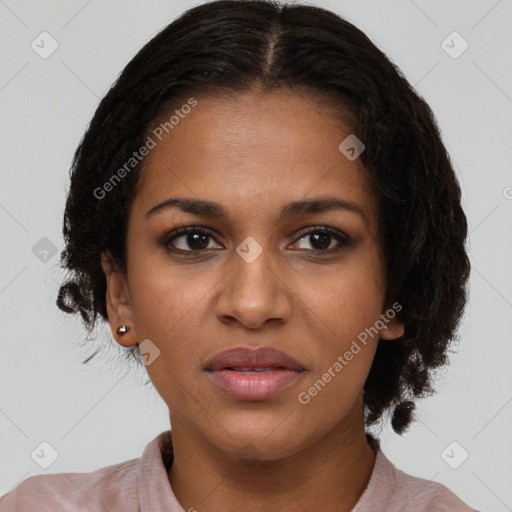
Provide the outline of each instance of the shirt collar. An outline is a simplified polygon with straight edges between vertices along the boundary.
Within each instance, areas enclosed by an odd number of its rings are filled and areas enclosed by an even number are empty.
[[[168,430],[161,433],[147,445],[139,461],[136,473],[138,491],[141,512],[185,512],[178,502],[173,492],[169,482],[167,469],[172,463],[173,456],[171,431]]]
[[[185,512],[177,500],[170,485],[168,477],[168,471],[173,460],[173,450],[171,429],[161,433],[147,445],[139,461],[136,472],[138,492],[141,512]],[[393,483],[394,477],[391,464],[381,450],[379,440],[367,439],[376,453],[375,463],[368,483],[363,493],[351,512],[360,512],[367,510],[367,506],[373,504],[377,496],[382,507],[390,498],[390,484]]]

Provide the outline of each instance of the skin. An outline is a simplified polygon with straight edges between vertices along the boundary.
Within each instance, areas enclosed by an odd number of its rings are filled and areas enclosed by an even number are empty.
[[[223,98],[197,98],[199,104],[144,158],[141,187],[131,207],[127,236],[128,260],[126,275],[117,270],[105,253],[101,260],[107,279],[107,305],[112,333],[120,345],[131,346],[148,338],[161,352],[146,368],[150,379],[169,408],[175,458],[168,477],[176,497],[185,510],[212,511],[351,511],[363,492],[372,473],[376,454],[365,440],[362,390],[380,337],[391,340],[403,335],[403,327],[395,317],[305,406],[298,401],[298,393],[308,390],[366,328],[373,325],[390,306],[385,304],[386,278],[378,222],[378,201],[359,158],[350,162],[337,147],[352,131],[312,99],[285,89],[264,95],[254,92]],[[306,368],[297,382],[269,400],[250,402],[226,397],[208,378],[203,366],[218,352],[241,345],[250,347],[273,346],[285,352]],[[282,206],[288,202],[332,195],[356,203],[365,211],[366,220],[347,209],[301,214],[281,222],[275,220]],[[173,207],[145,219],[146,211],[171,196],[219,202],[229,213],[230,219],[205,218]],[[173,241],[175,247],[189,252],[174,254],[158,243],[165,235],[182,226],[204,226],[212,235],[188,245],[186,233]],[[353,244],[345,247],[333,236],[323,246],[303,230],[315,226],[332,227],[351,237]],[[255,239],[264,252],[249,264],[235,250],[248,237]],[[129,325],[132,329],[122,337],[115,332],[119,325]],[[340,247],[340,251],[327,254],[326,248]]]

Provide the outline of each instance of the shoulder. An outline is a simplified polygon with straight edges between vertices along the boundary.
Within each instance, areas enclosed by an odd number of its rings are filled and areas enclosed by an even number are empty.
[[[410,475],[400,470],[387,459],[384,462],[387,466],[389,478],[394,482],[393,489],[393,494],[390,498],[390,506],[389,510],[395,510],[394,507],[402,507],[403,512],[411,511],[418,512],[477,512],[463,501],[453,492],[441,483]]]
[[[475,510],[465,503],[452,491],[442,484],[417,477],[412,476],[398,470],[398,475],[396,490],[400,503],[407,506],[404,511],[409,510],[417,512],[475,512]]]
[[[138,499],[136,485],[136,470],[139,459],[134,459],[102,468],[95,471],[86,473],[64,473],[36,475],[27,478],[11,491],[0,498],[0,512],[27,512],[36,510],[56,512],[61,511],[78,510],[85,512],[103,510],[110,510],[113,506],[123,504],[123,511],[138,510]]]
[[[368,441],[376,453],[375,464],[369,481],[366,488],[352,512],[372,512],[378,509],[387,512],[478,512],[465,503],[449,489],[440,483],[411,475],[397,468],[386,456],[381,449],[380,442],[372,438]]]

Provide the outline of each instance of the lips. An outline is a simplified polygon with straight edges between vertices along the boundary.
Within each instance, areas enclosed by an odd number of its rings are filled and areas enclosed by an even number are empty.
[[[205,369],[211,371],[226,369],[243,372],[254,372],[271,371],[275,369],[283,369],[295,371],[303,371],[304,369],[298,362],[280,350],[270,347],[261,347],[257,349],[253,349],[241,347],[227,350],[218,354],[207,363]]]
[[[232,399],[247,401],[262,401],[270,399],[278,395],[285,389],[296,383],[301,377],[305,369],[295,360],[283,352],[270,347],[262,347],[255,350],[241,347],[222,352],[209,361],[205,368],[208,377],[218,390]]]

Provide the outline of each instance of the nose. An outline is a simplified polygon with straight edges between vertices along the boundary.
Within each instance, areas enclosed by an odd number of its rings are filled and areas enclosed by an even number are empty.
[[[227,273],[222,282],[222,287],[216,305],[216,315],[221,322],[232,324],[237,322],[249,329],[260,329],[266,323],[283,323],[289,319],[291,312],[291,297],[292,293],[285,281],[284,274],[278,267],[277,263],[272,260],[271,250],[264,250],[254,259],[245,257],[243,253],[233,252],[233,256],[230,262],[231,270]]]

